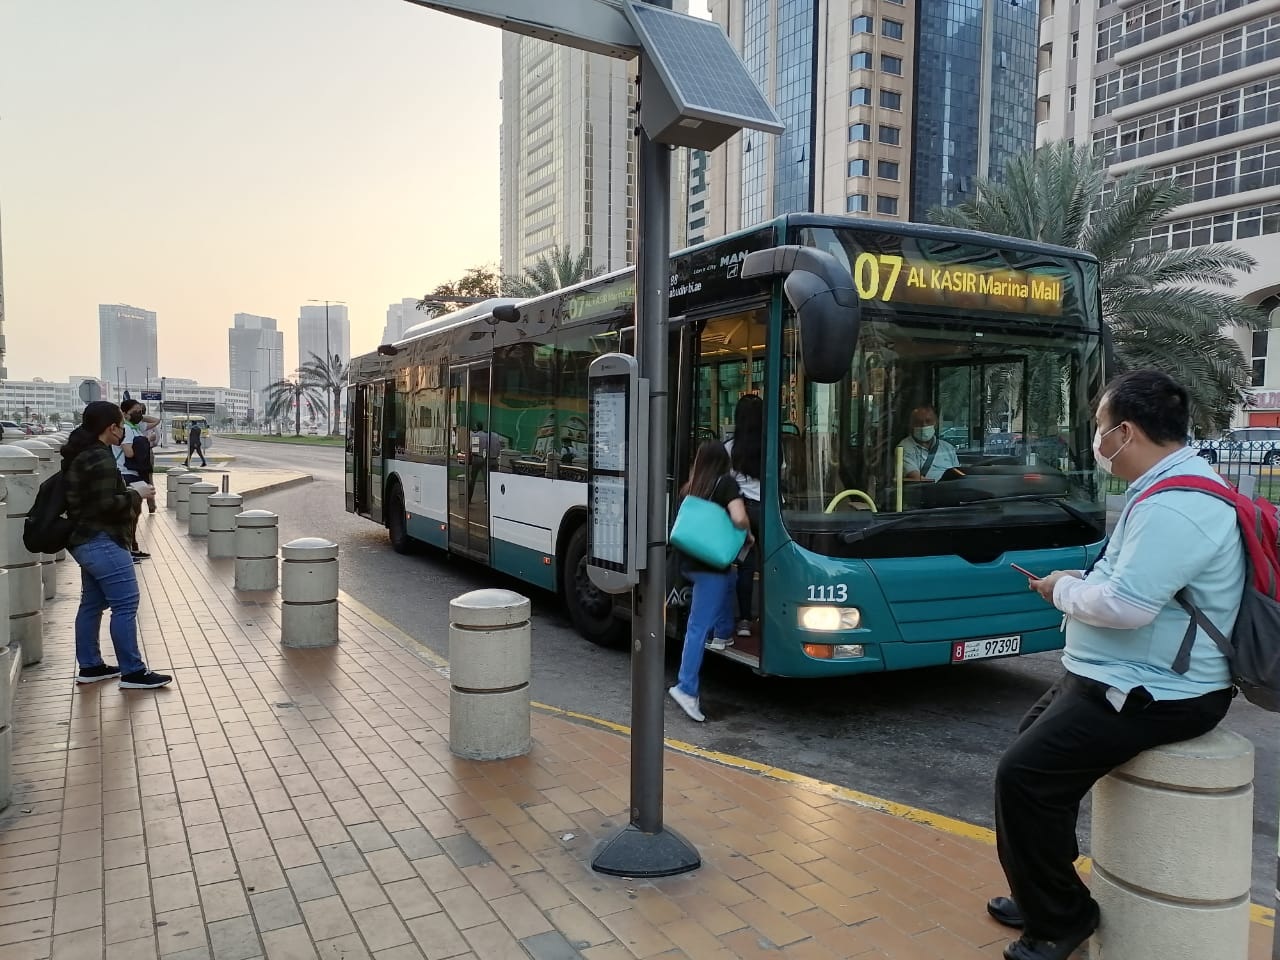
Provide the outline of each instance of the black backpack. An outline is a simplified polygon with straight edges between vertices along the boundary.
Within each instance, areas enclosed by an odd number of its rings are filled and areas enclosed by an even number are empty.
[[[75,525],[66,515],[67,508],[66,481],[64,472],[59,471],[41,484],[30,512],[24,523],[23,544],[32,553],[54,554],[67,547]]]

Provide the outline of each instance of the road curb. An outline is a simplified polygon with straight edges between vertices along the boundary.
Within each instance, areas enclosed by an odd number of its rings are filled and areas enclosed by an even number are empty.
[[[244,497],[260,496],[313,482],[313,475],[301,475],[259,487],[233,491]]]

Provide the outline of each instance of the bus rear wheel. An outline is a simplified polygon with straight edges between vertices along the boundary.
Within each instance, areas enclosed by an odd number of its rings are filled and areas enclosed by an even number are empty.
[[[613,598],[597,588],[590,580],[587,570],[587,529],[584,524],[575,530],[568,541],[560,574],[562,595],[574,626],[587,640],[600,646],[614,648],[623,646],[627,643],[630,631],[629,624],[615,616]]]
[[[400,554],[409,554],[413,552],[414,541],[408,533],[403,490],[399,483],[393,483],[388,492],[385,509],[390,542],[394,551]]]

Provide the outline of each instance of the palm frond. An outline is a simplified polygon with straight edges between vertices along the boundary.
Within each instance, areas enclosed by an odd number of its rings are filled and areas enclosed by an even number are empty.
[[[1227,425],[1251,382],[1251,365],[1232,336],[1233,329],[1262,330],[1266,322],[1258,309],[1247,305],[1230,292],[1238,277],[1258,267],[1253,257],[1233,246],[1219,245],[1141,254],[1135,253],[1135,242],[1148,236],[1150,229],[1188,200],[1187,192],[1170,179],[1153,179],[1147,170],[1137,168],[1108,183],[1105,160],[1090,148],[1059,141],[1015,158],[1006,166],[1004,182],[976,181],[973,199],[957,207],[931,209],[929,219],[936,223],[1087,249],[1098,258],[1104,318],[1111,331],[1120,368],[1156,367],[1175,377],[1191,391],[1194,423],[1199,430],[1217,430]]]

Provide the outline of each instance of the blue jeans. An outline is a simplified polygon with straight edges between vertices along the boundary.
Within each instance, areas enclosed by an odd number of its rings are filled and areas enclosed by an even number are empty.
[[[82,576],[82,596],[75,622],[76,655],[79,666],[83,668],[103,665],[99,637],[103,611],[110,606],[112,613],[109,631],[122,674],[126,675],[147,670],[138,646],[137,615],[140,594],[133,560],[129,552],[104,533],[99,533],[86,543],[71,547],[69,551],[80,567]]]
[[[692,582],[692,597],[677,685],[682,692],[694,697],[699,696],[699,676],[704,654],[704,646],[708,638],[727,639],[733,637],[734,623],[734,598],[737,579],[735,571],[731,569],[723,572],[699,570],[686,570],[683,575]]]

